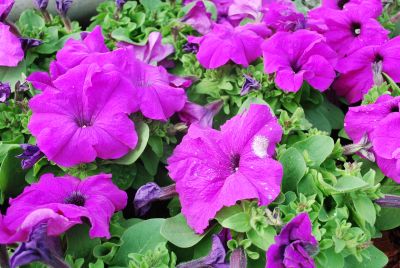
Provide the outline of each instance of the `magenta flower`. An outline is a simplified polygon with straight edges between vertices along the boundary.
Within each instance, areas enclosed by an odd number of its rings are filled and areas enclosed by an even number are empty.
[[[11,11],[15,1],[13,0],[0,0],[0,21],[4,21],[7,17],[8,15]]]
[[[257,21],[261,21],[261,19],[265,10],[265,8],[263,4],[264,0],[255,0],[251,1],[243,0],[234,0],[232,4],[229,6],[228,13],[229,18],[233,20],[241,20],[245,18],[249,18]]]
[[[211,29],[213,22],[211,18],[211,13],[207,12],[205,4],[201,1],[197,1],[195,4],[189,11],[182,19],[182,22],[184,22],[203,35],[208,33]]]
[[[14,67],[18,65],[18,64],[24,57],[24,53],[21,47],[21,43],[19,39],[10,31],[10,26],[7,25],[0,22],[0,66]]]
[[[223,101],[215,101],[203,106],[188,101],[183,108],[179,113],[179,117],[181,121],[187,124],[197,124],[202,127],[207,127],[212,128],[213,120],[214,116],[219,113],[223,105]]]
[[[397,66],[398,62],[398,55],[400,51],[400,37],[397,37],[379,46],[368,46],[360,49],[347,57],[340,60],[337,66],[337,70],[343,74],[333,83],[333,87],[339,96],[344,96],[350,104],[360,101],[363,97],[374,85],[374,77],[378,76],[382,76],[382,72],[387,74],[396,82],[400,82],[400,71]]]
[[[32,230],[38,223],[47,222],[48,229],[47,231],[48,235],[55,236],[60,235],[68,229],[77,224],[81,224],[84,218],[88,219],[91,225],[89,233],[91,238],[98,237],[110,238],[109,225],[110,219],[114,212],[121,210],[127,205],[127,196],[125,192],[119,189],[112,182],[111,175],[103,174],[89,177],[83,180],[71,176],[55,177],[51,174],[45,174],[40,179],[38,183],[35,183],[25,188],[22,194],[15,198],[10,200],[10,206],[3,220],[4,225],[12,235],[8,238],[7,243],[12,243],[18,241],[27,241],[29,235]]]
[[[118,43],[118,47],[134,47],[134,54],[137,59],[141,61],[149,64],[156,65],[162,61],[174,52],[174,48],[172,44],[162,44],[162,37],[161,33],[157,32],[153,32],[149,34],[147,43],[144,45],[136,45],[122,42]]]
[[[292,33],[286,32],[278,32],[266,41],[263,45],[264,64],[266,73],[276,73],[275,83],[286,92],[297,92],[302,85],[304,80],[308,82],[311,86],[321,91],[326,90],[331,84],[336,76],[335,69],[337,59],[336,54],[325,42],[323,36],[315,32],[304,30],[300,30]]]
[[[356,143],[362,140],[364,135],[367,135],[368,141],[372,143],[372,151],[374,152],[377,163],[380,168],[385,175],[397,182],[400,183],[400,157],[399,153],[400,149],[400,137],[397,133],[400,120],[399,105],[400,107],[400,97],[392,97],[388,95],[383,95],[373,104],[355,107],[351,107],[345,118],[345,129],[350,138]]]
[[[4,83],[0,82],[0,103],[7,103],[7,102],[11,95],[11,88],[9,83]]]
[[[83,163],[93,162],[98,157],[104,159],[118,159],[137,146],[137,136],[133,122],[128,118],[129,113],[137,110],[137,102],[132,98],[134,95],[131,83],[122,77],[118,71],[103,69],[93,63],[92,65],[80,65],[70,70],[53,82],[55,88],[51,90],[47,89],[41,94],[35,96],[28,102],[33,114],[27,127],[36,138],[38,146],[48,159],[62,166],[68,167]]]
[[[38,146],[29,144],[20,144],[21,148],[23,149],[23,153],[15,157],[22,159],[21,164],[22,168],[24,169],[28,169],[34,166],[44,155],[40,150]]]
[[[168,168],[170,177],[176,182],[176,187],[182,207],[182,212],[190,226],[198,233],[202,233],[216,214],[221,208],[234,205],[237,201],[245,199],[258,199],[261,205],[268,205],[278,196],[283,172],[281,164],[272,158],[275,150],[276,143],[280,141],[282,134],[282,129],[268,106],[255,104],[250,106],[249,110],[243,114],[235,116],[221,127],[221,132],[210,128],[201,128],[196,125],[191,125],[187,134],[175,149],[172,155],[168,160]]]
[[[308,213],[301,213],[294,218],[284,227],[279,235],[275,237],[275,244],[270,246],[267,252],[267,261],[266,268],[274,268],[297,267],[312,268],[316,267],[315,263],[311,256],[316,253],[318,245],[317,241],[312,234],[312,225]]]
[[[321,8],[326,8],[330,9],[341,10],[353,7],[360,8],[360,7],[365,8],[365,15],[372,15],[370,16],[376,18],[381,15],[383,7],[382,2],[381,0],[322,0],[322,3]]]
[[[197,54],[197,58],[201,65],[209,69],[214,69],[226,64],[230,60],[237,64],[247,67],[250,63],[262,55],[261,45],[265,37],[269,36],[271,32],[264,24],[247,24],[244,26],[239,26],[235,28],[228,24],[215,24],[211,32],[201,37],[188,37],[188,42],[199,44],[199,50]]]
[[[265,9],[263,18],[263,22],[272,30],[275,32],[278,31],[294,31],[306,28],[306,20],[303,14],[298,13],[293,2],[289,0],[267,0],[265,4]]]
[[[365,46],[372,45],[378,45],[383,43],[388,40],[388,31],[375,19],[365,15],[364,8],[356,7],[350,7],[342,11],[328,10],[320,13],[320,18],[325,22],[322,32],[326,38],[326,42],[341,56],[346,56]]]

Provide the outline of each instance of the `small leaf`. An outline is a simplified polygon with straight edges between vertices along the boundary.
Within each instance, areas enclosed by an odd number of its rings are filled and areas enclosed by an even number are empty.
[[[268,227],[263,229],[262,232],[257,232],[256,230],[252,229],[246,233],[248,238],[250,239],[252,243],[261,249],[265,251],[269,248],[269,246],[273,244],[276,233],[276,231],[272,226],[268,226]]]
[[[342,193],[351,192],[369,186],[369,184],[360,178],[352,176],[344,176],[340,178],[334,187],[334,189],[338,192]]]
[[[126,155],[119,159],[114,160],[111,162],[118,164],[125,165],[129,165],[135,162],[142,154],[145,149],[149,139],[149,128],[147,124],[143,122],[139,122],[135,124],[136,131],[138,135],[138,142],[134,150],[131,151]]]
[[[251,229],[250,222],[250,215],[244,212],[240,212],[222,221],[221,224],[223,227],[231,229],[237,232],[246,232],[250,230]]]
[[[292,191],[297,192],[297,186],[299,182],[303,177],[306,171],[306,164],[303,156],[296,148],[290,148],[284,152],[279,159],[283,166],[284,171],[284,175],[282,181],[282,192]]]
[[[307,153],[309,158],[312,162],[312,166],[316,166],[317,167],[321,165],[332,152],[334,148],[334,143],[333,139],[327,136],[317,135],[308,138],[302,141],[300,141],[294,144],[293,147],[299,150],[302,154]]]
[[[375,224],[376,218],[376,211],[371,199],[366,196],[360,195],[359,195],[352,199],[356,210],[360,216],[373,226]]]

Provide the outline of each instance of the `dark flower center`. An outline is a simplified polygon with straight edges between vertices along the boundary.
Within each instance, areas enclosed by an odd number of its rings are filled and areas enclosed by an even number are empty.
[[[82,208],[85,204],[86,199],[84,195],[78,191],[73,191],[71,195],[66,198],[65,197],[64,203],[68,204],[72,204],[78,206],[82,206]]]
[[[392,106],[390,111],[393,113],[395,112],[399,112],[399,108],[398,104],[393,106]]]
[[[76,118],[75,121],[77,125],[81,128],[85,128],[90,126],[93,124],[89,121],[91,120],[87,120],[82,118]]]
[[[378,53],[375,57],[374,62],[377,63],[378,63],[383,61],[383,57],[379,54]]]
[[[233,154],[235,155],[231,156],[230,162],[231,160],[231,169],[232,173],[234,173],[238,170],[240,161],[240,155],[238,154]]]
[[[351,25],[351,31],[353,35],[354,36],[356,37],[360,35],[361,31],[361,24],[358,22],[353,22]]]
[[[351,1],[347,0],[340,0],[337,2],[337,7],[338,5],[339,9],[343,9],[345,4],[346,4]]]
[[[292,69],[294,73],[298,73],[301,69],[301,65],[300,67],[296,61],[292,61],[294,62],[290,62],[290,66]]]

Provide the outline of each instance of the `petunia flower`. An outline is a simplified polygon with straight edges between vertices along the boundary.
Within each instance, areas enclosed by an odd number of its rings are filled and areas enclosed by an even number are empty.
[[[39,10],[46,10],[48,5],[49,0],[34,0],[34,3]]]
[[[122,9],[124,5],[127,1],[128,0],[115,0],[115,1],[117,8],[117,9],[122,10]]]
[[[174,46],[171,44],[162,44],[162,36],[160,32],[152,32],[149,34],[148,41],[143,45],[136,45],[123,42],[119,42],[118,45],[120,47],[133,47],[135,57],[139,60],[146,63],[153,65],[158,65],[159,62],[161,62],[174,52]]]
[[[89,233],[91,238],[100,237],[110,238],[109,225],[110,219],[114,212],[121,210],[127,205],[127,196],[125,192],[119,189],[112,182],[111,175],[103,174],[92,176],[82,180],[71,176],[55,177],[51,174],[46,174],[40,177],[40,181],[25,188],[22,194],[13,199],[10,199],[10,205],[3,219],[3,223],[12,235],[7,239],[7,243],[12,243],[18,241],[27,241],[30,234],[34,228],[38,224],[45,221],[48,227],[46,232],[50,236],[58,236],[76,224],[82,224],[83,219],[88,219],[91,225]]]
[[[233,3],[229,6],[228,13],[229,18],[235,20],[241,20],[245,18],[249,18],[256,21],[260,22],[262,17],[265,10],[263,3],[266,0],[255,0],[251,1],[243,0],[233,0]]]
[[[295,6],[293,2],[289,0],[267,0],[264,6],[264,15],[262,20],[269,28],[275,32],[280,31],[291,31],[291,32],[306,28],[307,23],[305,16],[297,11]]]
[[[380,46],[368,46],[360,49],[347,57],[340,60],[337,66],[337,70],[342,73],[332,86],[339,96],[344,96],[350,104],[360,101],[363,97],[373,86],[375,84],[374,77],[381,77],[383,72],[390,76],[395,82],[400,82],[400,71],[397,67],[398,58],[398,54],[400,51],[400,37],[396,37]]]
[[[381,0],[322,0],[321,8],[325,8],[339,10],[348,9],[346,8],[353,7],[359,8],[361,7],[365,8],[365,15],[369,15],[372,17],[376,18],[380,16],[382,12],[383,7],[382,2]]]
[[[7,25],[0,22],[0,66],[14,67],[18,65],[18,64],[24,57],[24,53],[21,47],[21,43],[19,39],[10,31],[10,26]]]
[[[215,115],[219,113],[223,105],[223,101],[215,101],[210,103],[203,106],[188,101],[183,108],[178,114],[181,121],[190,124],[197,124],[203,127],[212,127],[213,119]]]
[[[104,159],[118,159],[137,146],[137,136],[133,122],[129,119],[128,114],[137,110],[137,102],[133,99],[134,94],[131,83],[122,77],[119,72],[102,68],[94,64],[77,66],[53,82],[54,88],[45,90],[42,94],[37,95],[28,102],[33,114],[27,127],[36,138],[38,146],[48,159],[62,166],[68,167],[83,163],[90,163],[98,157]]]
[[[181,20],[183,22],[189,25],[201,34],[206,34],[211,30],[213,23],[212,19],[211,18],[211,13],[207,12],[205,4],[201,1],[197,1],[194,5]]]
[[[13,6],[15,2],[15,0],[0,0],[0,22],[5,20],[10,12],[11,12]]]
[[[44,43],[40,40],[31,38],[20,38],[21,44],[21,48],[22,46],[23,51],[27,51],[28,49],[36,47],[41,45]]]
[[[400,97],[392,97],[389,95],[383,95],[373,104],[366,105],[355,107],[351,107],[345,117],[345,128],[346,132],[353,142],[358,143],[364,139],[367,139],[372,145],[371,149],[375,156],[376,162],[384,174],[400,184],[400,157],[398,152],[400,151],[400,138],[398,126],[400,119],[399,106],[400,108]]]
[[[279,195],[282,176],[282,165],[271,157],[274,155],[276,143],[280,141],[282,134],[282,129],[268,106],[252,104],[248,111],[234,117],[221,126],[221,132],[210,128],[202,128],[194,124],[190,126],[187,134],[175,149],[172,155],[168,160],[168,168],[170,177],[176,182],[176,187],[182,207],[182,212],[191,228],[197,233],[202,233],[219,210],[225,207],[235,205],[237,201],[247,199],[258,199],[260,205],[268,205]]]
[[[0,82],[0,103],[6,103],[9,98],[11,94],[11,90],[10,85],[9,83],[4,83]]]
[[[312,234],[312,225],[308,214],[304,212],[298,215],[294,218],[286,225],[283,228],[280,234],[275,237],[275,244],[270,246],[266,254],[267,260],[266,268],[274,268],[297,267],[312,268],[316,267],[315,263],[311,256],[316,253],[318,245],[317,241]]]
[[[68,268],[69,266],[65,263],[61,246],[60,239],[55,236],[47,236],[47,229],[48,227],[46,222],[41,222],[33,228],[31,233],[29,235],[28,241],[21,243],[19,247],[15,251],[12,256],[10,260],[10,264],[11,268],[16,268],[30,263],[39,261],[48,265],[55,268]]]
[[[300,30],[292,33],[286,32],[279,32],[274,35],[265,42],[262,47],[263,51],[265,72],[269,74],[276,73],[275,83],[286,92],[297,92],[302,85],[304,80],[308,82],[311,86],[321,91],[326,90],[331,84],[336,76],[335,69],[337,58],[336,54],[325,42],[324,38],[318,33],[306,30]]]
[[[182,50],[187,53],[197,54],[197,53],[199,49],[199,45],[195,43],[193,43],[187,42],[187,43],[183,45]]]
[[[320,14],[325,24],[320,32],[325,36],[327,44],[333,48],[341,57],[347,56],[365,46],[372,45],[378,45],[383,43],[388,40],[388,31],[375,19],[365,15],[365,8],[357,7],[350,7],[342,11],[332,10],[330,9]]]
[[[265,37],[270,35],[270,30],[262,24],[247,24],[244,26],[233,27],[228,24],[215,24],[211,32],[201,37],[188,37],[188,42],[199,44],[199,50],[196,56],[202,66],[208,69],[212,69],[217,68],[229,62],[230,60],[237,64],[247,67],[250,63],[262,55],[261,45]]]
[[[21,148],[24,150],[22,154],[15,156],[18,158],[22,159],[21,164],[21,165],[23,169],[27,169],[33,167],[33,165],[41,159],[44,155],[40,150],[38,146],[33,145],[29,144],[21,144]]]
[[[158,186],[155,182],[150,182],[140,187],[136,193],[134,199],[134,205],[135,211],[139,216],[146,214],[150,209],[153,202],[161,200],[166,200],[171,198],[176,195],[175,186],[176,185],[172,185],[164,187]]]
[[[212,238],[212,245],[209,254],[201,258],[177,265],[177,268],[184,268],[203,267],[222,268],[226,268],[231,267],[228,265],[230,264],[225,261],[226,255],[226,251],[224,246],[221,240],[218,235],[213,235]]]
[[[259,82],[252,77],[246,74],[243,74],[245,81],[242,86],[240,94],[241,96],[245,95],[251,91],[249,90],[256,90],[260,88],[261,86]]]
[[[55,0],[56,2],[56,8],[58,12],[59,12],[61,16],[65,17],[68,11],[72,5],[73,4],[73,0]]]

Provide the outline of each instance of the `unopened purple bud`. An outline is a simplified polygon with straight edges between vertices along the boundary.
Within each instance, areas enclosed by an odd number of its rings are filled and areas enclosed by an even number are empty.
[[[117,0],[115,1],[116,3],[117,9],[122,10],[123,6],[127,1],[128,0]]]
[[[374,201],[380,206],[383,207],[397,208],[400,208],[400,196],[392,195],[386,195],[382,198],[380,198]]]
[[[28,169],[30,168],[44,156],[44,154],[40,151],[39,147],[34,145],[28,144],[20,144],[21,148],[24,150],[22,154],[15,156],[18,158],[22,159],[21,164],[22,168],[24,169]]]
[[[31,38],[20,38],[22,50],[26,51],[31,48],[36,47],[44,43],[40,40]]]
[[[223,100],[219,100],[210,103],[204,106],[199,105],[191,102],[187,102],[183,108],[178,114],[182,122],[189,124],[196,124],[202,127],[212,127],[213,121],[214,116],[219,113],[223,105]]]
[[[66,17],[66,15],[73,2],[73,0],[56,0],[56,8],[62,17]]]
[[[241,96],[245,95],[251,90],[256,90],[260,88],[261,86],[259,82],[252,77],[248,75],[244,74],[243,74],[245,81],[242,87],[240,94]]]
[[[246,268],[247,266],[247,258],[243,248],[236,248],[232,253],[230,259],[230,268]]]
[[[11,90],[10,85],[9,83],[4,83],[0,82],[0,103],[5,103],[7,101],[11,94]]]
[[[369,151],[372,147],[372,143],[369,141],[368,136],[367,134],[364,134],[361,139],[358,143],[350,144],[343,147],[343,154],[346,155],[350,155],[355,153],[359,153],[360,154],[364,157],[372,162],[375,162],[375,157],[373,153]]]
[[[171,198],[176,195],[175,184],[165,187],[159,187],[156,183],[150,182],[140,187],[136,193],[134,200],[134,206],[135,210],[138,215],[143,215],[149,211],[153,202],[160,200],[165,200]]]
[[[61,244],[59,238],[54,236],[47,236],[47,222],[42,222],[35,226],[32,230],[30,234],[27,242],[23,242],[15,251],[13,255],[10,260],[11,268],[16,268],[30,263],[39,261],[45,263],[51,267],[64,268],[70,267],[63,261],[62,255]]]
[[[195,43],[193,43],[187,42],[187,43],[183,45],[182,50],[187,53],[197,54],[199,49],[199,45]]]
[[[48,4],[49,1],[47,0],[34,0],[34,3],[38,9],[43,10],[45,10],[47,8]]]
[[[226,256],[226,252],[224,246],[221,241],[218,235],[213,235],[212,238],[212,247],[208,255],[204,257],[188,262],[184,263],[178,265],[177,268],[198,268],[202,267],[223,268],[227,268],[230,266],[225,261]]]

